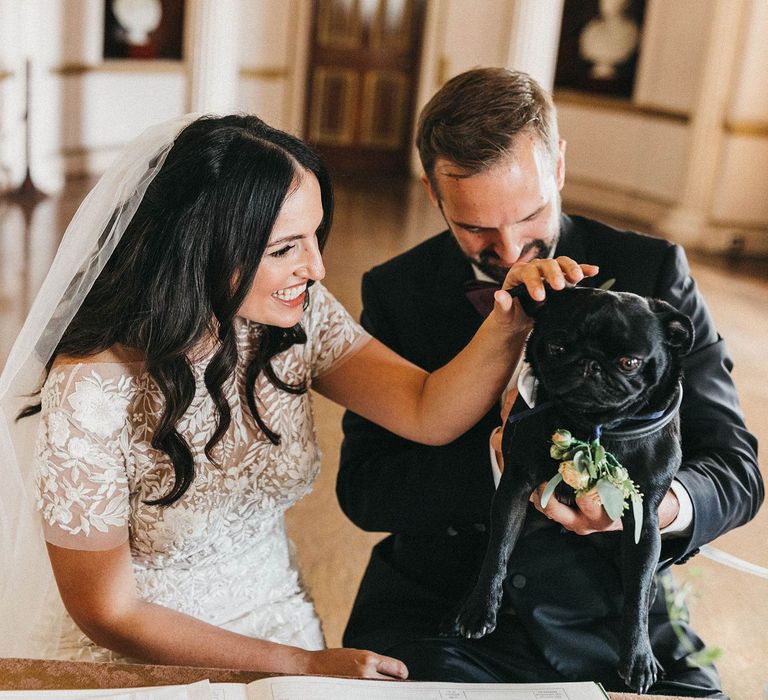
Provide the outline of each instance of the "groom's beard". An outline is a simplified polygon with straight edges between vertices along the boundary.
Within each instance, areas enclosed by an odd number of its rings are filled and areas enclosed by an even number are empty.
[[[475,266],[499,284],[503,284],[510,267],[501,265],[499,259],[493,251],[489,250],[481,251],[477,257],[466,256]],[[542,259],[551,257],[557,242],[557,235],[553,241],[546,241],[538,239],[526,244],[521,251],[518,259],[527,259],[531,251],[535,249],[536,253],[529,259]]]

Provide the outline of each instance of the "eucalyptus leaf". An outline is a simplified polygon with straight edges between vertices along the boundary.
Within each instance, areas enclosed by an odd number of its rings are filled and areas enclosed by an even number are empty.
[[[610,278],[601,284],[598,288],[602,290],[609,290],[615,284],[616,280],[615,278]]]
[[[584,449],[580,449],[575,452],[573,459],[574,464],[576,468],[579,472],[583,472],[588,469],[589,459]]]
[[[603,446],[599,444],[594,447],[594,460],[597,465],[599,465],[605,460],[606,456],[606,452]]]
[[[558,472],[549,480],[542,494],[541,499],[541,507],[546,508],[550,498],[555,490],[557,486],[563,479],[562,475]]]
[[[690,655],[686,659],[689,665],[701,667],[708,666],[710,665],[722,655],[722,650],[717,647],[706,647]]]
[[[633,495],[631,499],[632,509],[634,521],[634,538],[635,544],[639,543],[641,532],[643,519],[642,498],[638,495]]]
[[[607,479],[601,478],[596,485],[597,490],[604,508],[611,519],[616,520],[620,518],[624,509],[624,496],[622,490],[616,486]]]
[[[590,458],[587,464],[588,471],[591,479],[593,480],[598,477],[598,472],[597,467],[595,462]]]

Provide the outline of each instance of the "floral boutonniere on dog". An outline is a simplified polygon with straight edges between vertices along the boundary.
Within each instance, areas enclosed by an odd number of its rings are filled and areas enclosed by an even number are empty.
[[[558,472],[548,482],[541,499],[541,503],[544,508],[560,482],[564,482],[573,488],[577,498],[596,492],[604,509],[613,520],[618,520],[631,502],[634,516],[634,537],[635,543],[639,542],[642,524],[642,495],[635,484],[629,477],[628,471],[611,452],[606,451],[597,438],[588,443],[574,438],[568,430],[558,428],[551,438],[550,457],[560,461]]]

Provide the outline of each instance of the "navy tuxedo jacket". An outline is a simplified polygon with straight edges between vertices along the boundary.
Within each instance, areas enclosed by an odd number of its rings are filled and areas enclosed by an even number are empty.
[[[429,448],[403,439],[347,411],[337,492],[343,511],[363,530],[393,533],[375,547],[346,630],[344,644],[382,651],[397,643],[424,636],[434,636],[441,618],[461,600],[475,578],[486,547],[491,499],[494,491],[489,455],[489,433],[501,423],[498,407],[450,445]],[[683,249],[667,241],[613,228],[587,218],[563,216],[557,254],[600,266],[600,274],[587,283],[596,286],[615,277],[613,289],[663,299],[692,318],[696,334],[694,347],[685,361],[684,396],[681,411],[683,465],[677,476],[692,498],[694,515],[690,536],[663,539],[661,567],[684,562],[705,543],[753,518],[763,499],[763,486],[758,468],[756,440],[746,429],[730,373],[732,362],[691,276]],[[612,624],[619,624],[621,601],[620,578],[615,560],[589,537],[580,537],[551,525],[529,528],[520,539],[511,560],[504,605],[515,612],[556,668],[576,640],[570,632],[577,629],[613,654]],[[443,366],[466,345],[483,320],[464,296],[463,285],[474,273],[448,230],[364,274],[362,325],[386,345],[429,372]],[[527,521],[545,520],[531,506]],[[653,615],[666,619],[663,607],[656,604]]]

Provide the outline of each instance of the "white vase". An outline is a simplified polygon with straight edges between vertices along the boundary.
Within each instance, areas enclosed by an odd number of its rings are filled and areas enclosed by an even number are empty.
[[[587,23],[579,38],[579,49],[581,57],[593,64],[590,73],[591,78],[602,80],[615,79],[617,66],[628,60],[636,49],[639,39],[639,28],[634,21],[623,14],[627,5],[626,0],[599,0],[600,16]]]
[[[113,0],[112,5],[113,14],[126,33],[125,41],[130,45],[143,46],[149,43],[149,34],[155,30],[160,24],[162,16],[162,6],[160,0]]]

